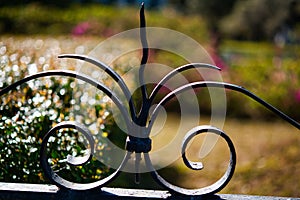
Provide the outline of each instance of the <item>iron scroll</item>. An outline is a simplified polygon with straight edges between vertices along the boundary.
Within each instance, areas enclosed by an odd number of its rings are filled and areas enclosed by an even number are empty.
[[[89,153],[80,158],[71,157],[67,158],[67,162],[71,165],[82,165],[88,162],[93,155],[94,149],[94,140],[88,129],[81,124],[69,121],[59,123],[55,126],[44,136],[40,154],[40,162],[47,178],[59,187],[76,190],[87,190],[95,188],[100,188],[106,185],[118,176],[128,161],[131,155],[135,154],[136,180],[138,183],[139,179],[139,163],[143,155],[147,167],[155,180],[169,191],[186,195],[201,195],[212,194],[218,192],[226,186],[232,177],[234,173],[236,162],[236,152],[232,141],[223,131],[215,127],[208,125],[203,125],[195,127],[188,132],[182,143],[181,153],[183,161],[188,168],[195,170],[200,170],[204,167],[201,162],[193,162],[188,159],[185,154],[186,148],[191,139],[197,135],[208,132],[219,135],[225,140],[230,152],[230,160],[226,171],[221,178],[211,185],[203,188],[195,189],[186,189],[172,184],[160,176],[153,166],[149,153],[152,147],[150,134],[153,124],[156,119],[160,109],[164,105],[178,94],[188,90],[205,87],[221,87],[244,94],[265,107],[298,129],[300,129],[300,124],[296,121],[246,89],[240,86],[224,82],[206,81],[198,81],[186,84],[170,92],[157,104],[153,103],[154,99],[160,90],[168,80],[172,79],[177,73],[181,73],[194,68],[207,68],[213,70],[220,70],[220,68],[209,64],[201,63],[191,63],[177,68],[167,74],[158,82],[156,86],[148,96],[147,88],[144,79],[145,64],[147,63],[149,50],[148,47],[145,27],[146,23],[143,3],[140,10],[140,38],[142,46],[142,57],[139,72],[139,76],[140,88],[142,96],[141,108],[139,110],[135,107],[132,96],[125,82],[120,75],[109,66],[98,60],[84,55],[70,54],[59,55],[59,58],[66,58],[80,60],[93,64],[102,70],[116,82],[122,91],[126,98],[127,102],[122,102],[114,92],[105,85],[85,75],[79,74],[73,71],[63,70],[54,70],[37,73],[26,77],[8,86],[0,91],[0,96],[4,95],[22,84],[41,77],[58,76],[70,77],[81,80],[93,86],[107,95],[116,105],[124,118],[127,130],[134,134],[127,135],[126,148],[126,153],[118,169],[109,176],[101,180],[91,183],[83,184],[70,182],[57,175],[51,168],[48,162],[47,147],[47,143],[50,136],[54,134],[58,130],[64,128],[73,128],[79,130],[86,138],[90,144]],[[156,107],[150,113],[150,106]],[[128,105],[129,111],[126,109]]]

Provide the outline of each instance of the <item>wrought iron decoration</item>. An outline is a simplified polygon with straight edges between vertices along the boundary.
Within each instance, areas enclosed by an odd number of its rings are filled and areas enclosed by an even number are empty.
[[[171,192],[187,195],[199,195],[212,194],[218,192],[227,185],[234,173],[236,162],[236,155],[234,146],[230,138],[221,130],[210,125],[204,125],[196,127],[187,134],[182,144],[182,158],[186,166],[194,170],[201,170],[203,166],[201,162],[193,162],[187,159],[185,153],[187,145],[192,138],[199,134],[208,132],[220,135],[226,142],[230,151],[230,160],[226,171],[222,177],[212,185],[197,189],[188,189],[179,187],[170,183],[158,174],[151,161],[149,154],[151,150],[151,140],[149,136],[153,124],[158,114],[159,108],[178,94],[188,90],[205,87],[224,88],[242,93],[261,104],[268,109],[300,130],[300,124],[279,110],[249,91],[240,86],[223,82],[206,81],[192,82],[184,85],[168,93],[156,106],[152,113],[149,113],[155,97],[165,83],[178,73],[195,68],[209,68],[215,70],[221,70],[217,67],[212,65],[200,63],[192,63],[177,68],[170,72],[158,83],[148,97],[147,89],[144,80],[144,75],[145,65],[148,59],[148,47],[145,28],[146,24],[144,12],[144,5],[142,4],[140,11],[140,38],[142,45],[142,56],[139,74],[140,88],[142,96],[141,108],[137,111],[130,92],[122,77],[109,66],[93,58],[83,55],[72,54],[60,55],[59,58],[69,58],[86,61],[98,67],[110,76],[117,83],[128,100],[129,112],[123,102],[116,96],[112,90],[105,85],[96,81],[88,76],[67,70],[53,70],[37,73],[26,77],[8,86],[0,91],[0,96],[14,89],[22,84],[37,78],[53,76],[62,76],[75,78],[83,81],[91,85],[105,93],[116,105],[120,111],[126,123],[127,129],[129,133],[126,142],[126,153],[118,169],[106,178],[90,183],[75,183],[64,179],[54,172],[48,162],[47,149],[48,139],[58,130],[64,128],[75,128],[86,137],[90,144],[90,153],[82,157],[76,157],[68,156],[67,163],[71,165],[83,165],[91,160],[94,152],[94,140],[92,135],[86,127],[79,123],[71,121],[62,122],[53,127],[44,137],[41,148],[40,157],[41,164],[46,176],[55,184],[59,187],[77,190],[86,190],[94,188],[100,188],[106,185],[121,172],[133,153],[135,153],[136,159],[136,178],[139,182],[139,164],[142,154],[147,167],[156,181]],[[148,119],[149,114],[152,116]]]

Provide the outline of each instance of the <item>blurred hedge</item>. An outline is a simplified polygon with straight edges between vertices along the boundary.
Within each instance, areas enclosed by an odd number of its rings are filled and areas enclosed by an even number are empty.
[[[68,155],[77,156],[81,156],[85,154],[87,147],[86,140],[82,134],[76,130],[72,129],[63,129],[58,131],[56,136],[50,138],[48,144],[48,160],[54,171],[67,179],[76,182],[91,182],[107,176],[114,170],[106,166],[102,163],[108,162],[109,157],[104,154],[113,149],[105,147],[107,146],[106,138],[110,138],[111,132],[117,131],[119,136],[117,140],[112,139],[118,146],[124,147],[125,139],[120,134],[120,130],[115,129],[113,120],[111,120],[108,105],[103,103],[103,95],[93,93],[90,99],[84,99],[80,98],[83,94],[86,85],[81,86],[72,78],[53,77],[49,78],[40,78],[21,85],[10,92],[0,97],[0,181],[36,183],[48,182],[43,173],[39,162],[41,143],[44,136],[51,128],[60,122],[65,121],[76,121],[86,126],[91,132],[95,140],[95,153],[93,159],[87,164],[83,166],[71,166],[66,163],[66,159]],[[68,40],[63,40],[59,43],[55,40],[48,39],[44,40],[40,39],[14,40],[10,38],[1,43],[0,48],[0,89],[5,87],[27,75],[46,70],[61,68],[56,60],[57,53],[60,53],[60,46],[68,46]],[[74,49],[78,43],[73,41]],[[92,103],[85,102],[92,99]],[[72,68],[71,62],[68,68]]]
[[[299,53],[300,47],[299,45],[288,45],[278,51],[278,47],[272,43],[264,42],[247,42],[227,41],[222,45],[221,50],[223,56],[229,65],[227,81],[236,84],[240,85],[251,91],[287,114],[298,120],[300,119],[300,114],[297,108],[300,104],[299,92],[300,90],[300,70],[299,65],[300,57]],[[229,94],[228,97],[229,115],[235,115],[254,118],[269,119],[273,119],[275,116],[261,107],[258,103],[246,99],[240,94]]]
[[[83,33],[86,35],[95,35],[103,37],[106,37],[120,32],[139,27],[139,18],[138,14],[139,7],[114,7],[100,4],[90,5],[73,5],[66,9],[51,7],[45,7],[38,4],[29,4],[21,7],[0,7],[0,33],[5,34],[49,34],[53,35],[76,34],[76,32],[74,33],[75,28],[81,25],[88,24],[88,29]],[[146,10],[147,25],[168,28],[182,32],[197,40],[204,40],[208,38],[204,20],[198,16],[187,16],[178,13],[174,10],[166,8],[166,9],[158,11],[152,10]]]

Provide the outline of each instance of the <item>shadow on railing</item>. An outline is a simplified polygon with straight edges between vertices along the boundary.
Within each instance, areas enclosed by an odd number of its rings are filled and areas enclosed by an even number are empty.
[[[135,164],[136,182],[139,182],[139,167],[142,154],[145,161],[146,166],[154,179],[162,186],[172,193],[193,196],[199,196],[217,193],[225,187],[233,176],[236,164],[236,152],[232,141],[223,131],[210,125],[203,125],[195,127],[186,134],[181,147],[182,159],[187,167],[194,170],[201,170],[204,165],[200,162],[194,162],[188,159],[186,155],[186,150],[189,143],[195,136],[204,133],[212,133],[218,135],[226,141],[230,152],[230,157],[229,164],[226,171],[223,176],[212,185],[197,189],[189,189],[180,187],[172,184],[159,175],[152,163],[149,153],[152,148],[152,142],[150,138],[150,132],[162,106],[178,95],[188,90],[193,90],[199,88],[224,88],[230,90],[236,91],[249,97],[262,105],[298,129],[300,129],[300,124],[279,110],[246,89],[240,86],[224,82],[208,81],[197,81],[185,84],[170,92],[157,104],[154,104],[154,99],[165,84],[177,74],[191,69],[200,68],[207,68],[213,70],[220,70],[218,67],[203,63],[193,63],[182,66],[173,70],[163,77],[156,85],[149,96],[148,94],[146,84],[144,80],[145,68],[148,58],[148,54],[149,50],[146,35],[146,25],[143,4],[140,11],[140,37],[143,51],[139,72],[140,91],[142,96],[141,106],[138,111],[136,107],[130,91],[122,77],[110,67],[98,60],[84,55],[70,54],[60,55],[59,58],[68,58],[85,61],[94,65],[101,69],[115,81],[121,89],[128,102],[122,102],[112,89],[88,76],[73,71],[65,70],[56,70],[40,72],[26,77],[8,86],[0,91],[1,96],[15,89],[22,84],[43,77],[57,76],[70,77],[83,81],[93,86],[107,95],[119,109],[126,124],[127,131],[126,153],[120,165],[115,172],[105,178],[95,182],[89,183],[75,183],[60,177],[51,167],[48,160],[47,150],[49,138],[61,129],[67,128],[76,129],[84,135],[88,141],[89,150],[83,157],[74,157],[69,155],[66,162],[70,165],[74,166],[83,165],[90,161],[95,151],[95,141],[89,130],[83,125],[77,122],[69,121],[62,122],[54,126],[44,137],[41,145],[40,160],[44,173],[50,181],[61,189],[82,190],[89,190],[97,188],[103,188],[122,172],[131,155],[135,153]],[[164,194],[160,197],[168,199],[168,193]],[[150,194],[142,193],[142,195],[151,196]],[[129,111],[126,109],[128,103]],[[114,190],[108,190],[110,193]]]

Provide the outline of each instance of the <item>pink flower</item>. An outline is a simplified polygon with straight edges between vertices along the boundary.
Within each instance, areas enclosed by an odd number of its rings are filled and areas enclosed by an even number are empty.
[[[300,102],[300,89],[298,89],[295,93],[295,98],[297,102]]]
[[[84,22],[80,23],[73,28],[72,33],[74,36],[78,36],[83,35],[89,30],[90,26],[89,22]]]
[[[223,70],[224,70],[228,69],[227,65],[225,63],[219,55],[215,52],[211,52],[210,57],[211,55],[212,60],[213,60],[215,65]]]

